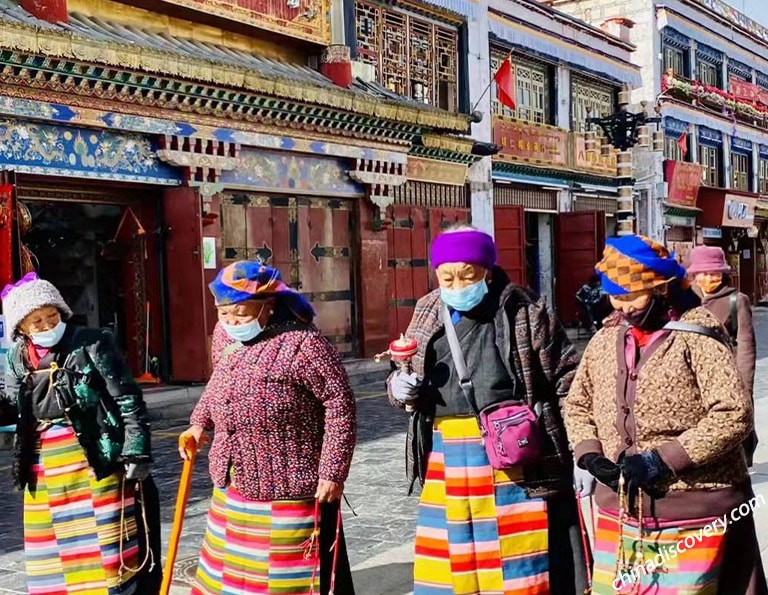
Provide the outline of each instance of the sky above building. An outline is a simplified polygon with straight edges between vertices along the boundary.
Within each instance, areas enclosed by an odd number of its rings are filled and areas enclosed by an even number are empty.
[[[728,4],[729,4],[741,12],[763,25],[768,27],[768,0],[726,0]]]

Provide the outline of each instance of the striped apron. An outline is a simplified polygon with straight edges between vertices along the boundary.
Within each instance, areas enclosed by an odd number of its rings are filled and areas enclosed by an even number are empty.
[[[136,591],[135,569],[138,565],[137,527],[134,511],[134,493],[132,485],[126,485],[123,493],[120,476],[114,474],[100,481],[96,480],[73,430],[70,426],[55,425],[40,432],[30,484],[24,493],[24,544],[28,587],[30,595],[63,595],[87,593],[91,595],[130,595]]]
[[[432,451],[429,457],[427,475],[419,506],[415,548],[414,581],[414,595],[532,595],[549,593],[548,562],[548,523],[546,502],[542,499],[528,499],[523,488],[516,484],[522,479],[520,468],[497,471],[491,467],[480,438],[480,431],[475,417],[448,417],[435,420]]]
[[[305,595],[318,594],[320,581],[317,559],[310,554],[310,543],[315,527],[315,500],[258,501],[246,500],[234,487],[215,488],[212,497],[192,595],[243,595],[260,594]]]

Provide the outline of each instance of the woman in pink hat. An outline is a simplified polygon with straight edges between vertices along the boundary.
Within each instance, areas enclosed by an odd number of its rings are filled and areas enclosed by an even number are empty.
[[[731,338],[739,374],[749,394],[753,399],[753,392],[756,356],[755,339],[750,301],[748,297],[729,284],[729,275],[731,268],[722,249],[717,246],[701,246],[694,248],[690,254],[690,263],[687,271],[695,280],[694,289],[702,300],[702,305],[718,318],[725,327]],[[749,466],[751,466],[754,451],[757,445],[757,437],[754,430],[744,445]]]

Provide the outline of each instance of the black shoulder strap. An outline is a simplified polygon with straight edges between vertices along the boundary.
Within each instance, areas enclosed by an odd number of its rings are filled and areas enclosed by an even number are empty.
[[[665,330],[685,332],[700,334],[714,339],[730,349],[732,346],[727,343],[726,339],[718,329],[697,324],[678,321],[672,321],[667,323],[664,327]]]
[[[443,321],[455,368],[459,378],[459,384],[463,394],[470,408],[476,416],[479,416],[479,410],[475,399],[474,388],[458,338],[448,307],[443,303],[442,309]]]
[[[738,330],[738,292],[733,292],[729,298],[729,326],[728,330],[731,336],[731,338],[734,342],[737,340]]]

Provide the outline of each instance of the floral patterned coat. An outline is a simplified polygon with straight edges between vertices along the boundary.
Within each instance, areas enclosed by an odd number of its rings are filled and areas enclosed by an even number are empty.
[[[349,472],[356,438],[356,413],[355,400],[346,371],[336,350],[314,327],[291,323],[278,327],[266,328],[253,342],[235,344],[218,324],[215,330],[212,349],[214,372],[191,417],[191,423],[215,432],[209,456],[210,476],[217,487],[233,486],[246,498],[259,501],[311,498],[315,494],[319,478],[343,484]]]

